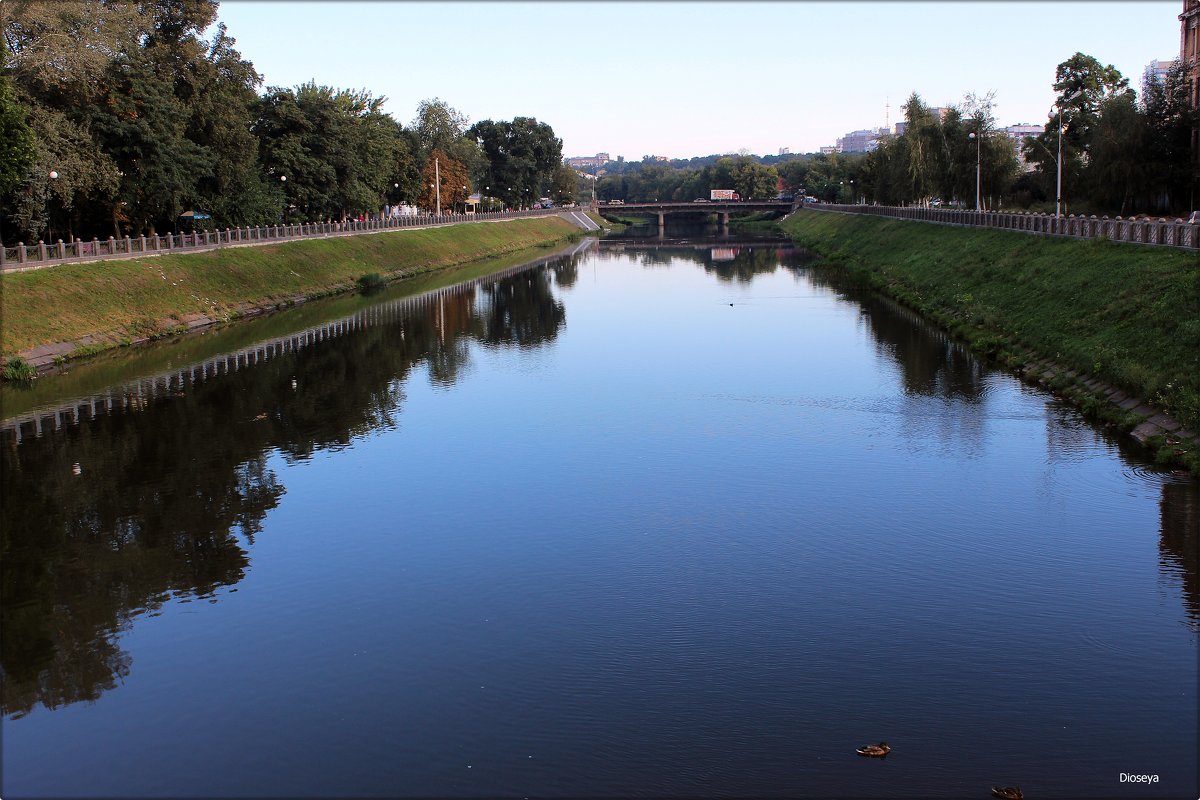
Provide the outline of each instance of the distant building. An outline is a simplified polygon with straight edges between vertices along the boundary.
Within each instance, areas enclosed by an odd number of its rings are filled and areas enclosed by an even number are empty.
[[[611,160],[608,153],[599,153],[591,157],[570,157],[565,159],[565,163],[574,169],[581,170],[591,170],[599,168]]]
[[[786,155],[791,153],[790,148],[786,147],[779,147],[777,155]]]
[[[1164,82],[1169,72],[1178,63],[1177,60],[1155,60],[1148,63],[1143,72],[1143,86],[1151,80],[1155,80],[1160,83]]]
[[[819,153],[828,155],[835,154],[839,151],[837,146],[823,146],[819,148]]]
[[[951,107],[932,107],[927,109],[939,122],[943,122],[951,110]],[[903,136],[907,130],[908,120],[898,121],[894,126],[892,132],[895,136]]]
[[[1044,126],[1022,123],[1005,127],[1001,130],[1013,140],[1017,158],[1021,169],[1025,171],[1030,171],[1035,168],[1025,160],[1023,147],[1026,140],[1039,135],[1044,132]]]
[[[856,153],[873,152],[878,146],[881,139],[885,138],[890,134],[885,127],[877,129],[861,130],[850,132],[837,140],[836,151],[842,153]]]

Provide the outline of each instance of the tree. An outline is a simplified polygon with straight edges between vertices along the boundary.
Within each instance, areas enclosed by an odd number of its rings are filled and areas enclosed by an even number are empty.
[[[1121,215],[1127,214],[1133,205],[1140,186],[1144,184],[1145,169],[1142,156],[1145,150],[1147,128],[1145,118],[1137,111],[1131,92],[1110,96],[1102,104],[1092,129],[1089,144],[1090,159],[1085,170],[1085,187],[1092,202],[1108,208],[1118,209]]]
[[[1057,66],[1053,86],[1059,98],[1042,134],[1026,141],[1025,150],[1027,160],[1037,165],[1048,195],[1055,196],[1060,170],[1062,177],[1064,201],[1084,188],[1083,173],[1084,165],[1089,161],[1093,130],[1098,122],[1101,107],[1110,99],[1127,93],[1132,101],[1132,91],[1128,87],[1128,82],[1114,66],[1104,65],[1092,57],[1078,52]],[[1061,148],[1061,165],[1058,154]]]
[[[562,205],[576,201],[576,197],[579,193],[579,184],[581,180],[574,170],[564,163],[560,163],[555,170],[551,183],[550,195],[555,204]]]
[[[26,123],[26,113],[21,104],[17,101],[7,77],[0,72],[0,196],[4,195],[17,186],[34,160],[36,151],[33,134]],[[7,61],[6,52],[2,41],[0,41],[0,64]]]
[[[234,48],[235,40],[228,36],[224,24],[220,24],[205,57],[193,64],[193,83],[195,90],[189,109],[187,136],[214,156],[197,176],[194,200],[195,207],[210,214],[213,226],[218,228],[247,224],[268,224],[277,220],[282,206],[281,188],[268,185],[259,161],[259,141],[250,130],[258,100],[255,90],[263,81],[250,62],[244,60]]]
[[[418,163],[426,163],[435,149],[463,164],[473,173],[478,174],[482,169],[480,148],[474,137],[466,134],[469,118],[437,97],[421,101],[411,126],[419,147],[415,155]]]
[[[146,53],[135,50],[113,62],[108,73],[108,86],[103,98],[105,113],[97,114],[92,121],[92,128],[104,149],[110,154],[122,173],[120,193],[124,206],[113,210],[114,235],[122,235],[119,225],[123,213],[136,230],[146,230],[153,235],[159,226],[170,228],[177,217],[196,197],[196,176],[205,171],[212,153],[186,137],[188,115],[185,105],[174,95],[172,85],[160,75]]]
[[[947,165],[948,155],[945,139],[939,122],[915,91],[904,105],[907,124],[903,137],[907,145],[907,168],[909,183],[909,198],[919,201],[926,201],[934,195],[939,183],[944,183],[941,174]]]
[[[398,193],[395,186],[404,171],[408,155],[399,124],[381,111],[384,98],[373,98],[369,93],[335,89],[310,82],[293,90],[272,87],[261,101],[253,130],[260,142],[262,164],[286,192],[288,204],[304,219],[344,218],[348,215],[377,210],[388,197]]]
[[[1185,65],[1178,60],[1161,81],[1151,74],[1144,83],[1140,100],[1140,107],[1146,126],[1143,154],[1145,190],[1148,207],[1161,211],[1177,210],[1181,212],[1197,206],[1196,182],[1199,177],[1190,147],[1191,131],[1200,125],[1200,109],[1191,108],[1188,96],[1189,82]]]
[[[465,133],[468,139],[479,142],[485,167],[480,170],[480,178],[484,185],[493,187],[489,193],[501,198],[507,206],[517,206],[542,196],[552,183],[556,170],[562,162],[562,143],[548,124],[539,122],[535,118],[517,117],[510,122],[486,120],[475,124]]]
[[[436,148],[431,154],[422,174],[423,180],[422,191],[418,202],[420,206],[431,211],[437,210],[440,206],[441,213],[449,213],[458,205],[464,203],[467,198],[469,190],[469,179],[466,166]]]

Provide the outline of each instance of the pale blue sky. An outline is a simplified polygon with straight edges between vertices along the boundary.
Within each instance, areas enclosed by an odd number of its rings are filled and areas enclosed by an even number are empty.
[[[961,103],[965,93],[995,91],[997,124],[1044,123],[1054,99],[1051,85],[1056,65],[1079,50],[1117,68],[1138,88],[1143,68],[1152,60],[1178,57],[1180,0],[1081,2],[905,2],[553,2],[264,2],[223,0],[219,12],[238,48],[265,77],[265,85],[293,86],[311,79],[336,88],[365,89],[388,98],[384,109],[407,126],[421,100],[437,96],[475,121],[532,116],[551,125],[563,142],[564,155],[592,155],[601,151],[635,161],[647,154],[684,157],[741,150],[767,156],[786,146],[794,152],[811,152],[852,130],[884,125],[887,103],[892,124],[899,119],[902,102],[915,90],[929,106]]]

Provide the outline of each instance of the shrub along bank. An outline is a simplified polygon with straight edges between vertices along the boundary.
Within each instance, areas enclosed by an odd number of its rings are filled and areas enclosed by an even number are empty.
[[[558,216],[300,241],[131,260],[66,265],[0,276],[0,316],[4,359],[55,343],[84,343],[69,353],[76,356],[138,340],[187,330],[190,322],[227,320],[249,312],[357,288],[358,279],[372,272],[390,280],[568,239],[582,232]]]
[[[1081,385],[1090,378],[1125,391],[1171,416],[1190,431],[1200,431],[1200,266],[1194,254],[1169,248],[1050,238],[1016,232],[975,229],[846,214],[805,210],[786,219],[781,225],[794,240],[830,264],[924,314],[971,344],[979,352],[1019,371],[1039,357],[1077,375],[1059,374],[1052,385],[1093,415],[1131,429],[1138,420],[1109,403],[1104,392]],[[1200,467],[1194,445],[1160,441],[1160,458]]]

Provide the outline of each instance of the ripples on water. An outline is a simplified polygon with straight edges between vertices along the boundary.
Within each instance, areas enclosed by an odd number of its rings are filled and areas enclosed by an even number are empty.
[[[1160,774],[1163,792],[1196,796],[1197,483],[1154,470],[1046,394],[993,371],[906,311],[814,269],[775,242],[736,247],[727,240],[708,246],[582,254],[418,298],[343,299],[302,309],[303,347],[280,316],[227,351],[248,354],[198,380],[190,367],[228,359],[196,344],[145,353],[155,383],[118,381],[111,395],[81,367],[73,385],[117,402],[10,436],[3,451],[4,795],[161,796],[600,796],[977,797],[994,784],[1022,784],[1030,797],[1149,796],[1115,780],[1120,771]],[[855,747],[885,739],[896,749],[883,762],[856,757]]]

